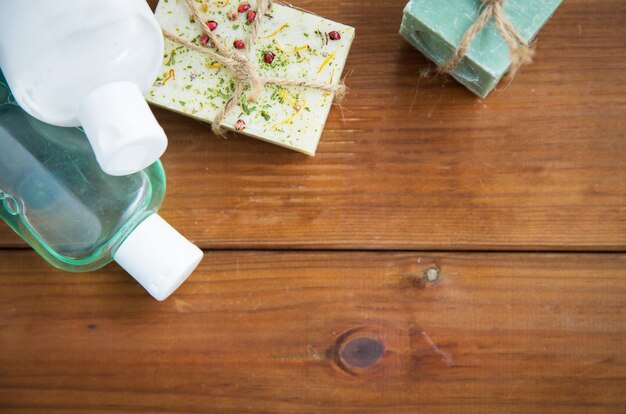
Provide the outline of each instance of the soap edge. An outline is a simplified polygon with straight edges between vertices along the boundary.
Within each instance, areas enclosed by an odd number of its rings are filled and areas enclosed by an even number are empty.
[[[467,82],[465,78],[460,76],[453,72],[449,75],[475,95],[483,99],[487,97],[499,83],[506,71],[500,75],[494,74],[488,71],[484,70],[484,68],[468,57],[466,57],[462,60],[469,62],[479,69],[484,74],[493,77],[494,81],[492,82],[492,86],[488,89],[484,95],[471,83]],[[402,28],[405,27],[409,33],[410,29],[402,24],[401,23],[400,31],[400,35],[404,40],[421,53],[431,62],[437,67],[440,67],[431,54],[418,45],[417,45],[409,38],[402,33]],[[436,33],[433,33],[437,40],[452,48],[453,46]]]

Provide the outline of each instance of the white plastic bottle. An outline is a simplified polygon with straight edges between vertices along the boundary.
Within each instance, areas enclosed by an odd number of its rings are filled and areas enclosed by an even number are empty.
[[[18,104],[31,115],[46,123],[59,126],[83,126],[100,165],[105,172],[111,175],[126,175],[140,171],[158,160],[167,147],[167,138],[143,97],[158,75],[163,55],[163,37],[159,25],[145,0],[0,0],[0,65]]]

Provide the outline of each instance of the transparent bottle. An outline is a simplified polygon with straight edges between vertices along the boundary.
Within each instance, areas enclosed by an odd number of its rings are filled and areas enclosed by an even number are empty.
[[[4,73],[19,105],[32,116],[48,124],[66,127],[82,126],[104,171],[112,175],[126,175],[142,170],[160,158],[167,146],[167,138],[144,99],[144,95],[153,83],[162,64],[163,38],[159,24],[145,0],[0,0],[0,67]]]
[[[156,214],[164,198],[166,183],[163,169],[159,161],[135,174],[119,177],[107,175],[100,168],[82,131],[77,128],[65,128],[48,125],[30,116],[16,104],[0,73],[0,217],[47,261],[58,268],[73,272],[94,271],[115,260],[134,277],[157,299],[163,300],[181,285],[200,262],[203,252],[184,238]]]

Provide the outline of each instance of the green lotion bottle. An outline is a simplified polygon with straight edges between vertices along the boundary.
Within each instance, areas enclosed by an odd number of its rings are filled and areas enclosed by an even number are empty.
[[[16,104],[0,72],[0,217],[47,261],[56,267],[71,272],[93,271],[115,261],[127,271],[158,300],[164,300],[180,286],[194,270],[203,257],[202,252],[156,214],[165,195],[165,175],[160,161],[133,175],[117,177],[103,173],[84,134],[80,129],[55,127],[41,122],[29,115]]]

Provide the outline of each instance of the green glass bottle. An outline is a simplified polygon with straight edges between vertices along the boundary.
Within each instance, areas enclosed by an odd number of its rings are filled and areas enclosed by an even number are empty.
[[[0,72],[0,217],[40,255],[55,267],[72,272],[83,272],[96,270],[115,260],[143,285],[157,299],[164,300],[191,274],[202,258],[202,252],[184,238],[156,214],[163,200],[166,186],[165,176],[161,163],[157,162],[139,173],[118,177],[107,175],[101,169],[82,130],[75,128],[60,128],[43,123],[30,116],[16,104]]]

